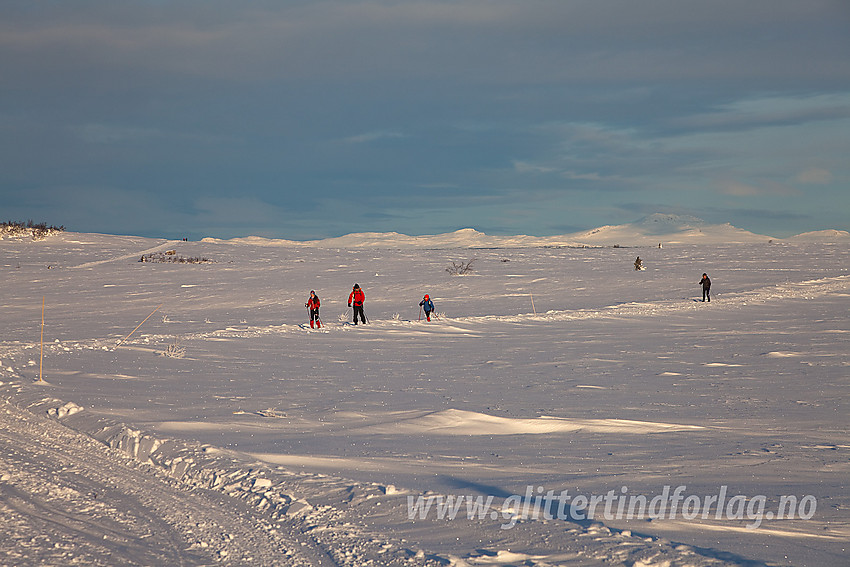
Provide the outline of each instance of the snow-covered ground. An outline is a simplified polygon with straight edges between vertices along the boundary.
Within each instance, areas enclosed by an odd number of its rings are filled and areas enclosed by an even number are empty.
[[[718,243],[734,231],[694,228],[705,237],[678,243],[657,229],[631,233],[652,245],[631,248],[627,229],[610,230],[620,247],[556,247],[567,242],[488,238],[467,230],[434,240],[377,234],[308,244],[250,239],[183,242],[64,232],[41,242],[19,239],[0,240],[1,303],[0,442],[0,555],[4,564],[113,564],[474,565],[848,565],[850,533],[850,418],[850,253],[845,234],[768,242],[766,236],[735,244]],[[651,499],[680,488],[679,515],[626,519],[611,496]],[[492,509],[469,520],[465,501],[454,519],[438,518],[436,508],[410,516],[408,503],[493,496]],[[602,498],[591,521],[579,505],[576,516],[543,518],[540,496],[567,491],[571,497]],[[351,326],[346,301],[354,282],[365,289],[368,326]],[[139,262],[141,255],[167,251],[214,261],[196,264]],[[309,331],[305,303],[312,288],[322,300],[323,331]],[[419,321],[419,300],[429,293],[442,317],[429,323]],[[781,498],[792,495],[800,506],[795,519],[776,519]],[[725,494],[729,514],[702,513],[711,497]],[[704,271],[712,278],[712,303],[702,303],[698,280]],[[691,520],[682,514],[687,496],[697,497],[704,509]],[[450,276],[447,266],[474,258],[472,274]],[[43,378],[39,380],[42,297],[45,305]],[[116,349],[116,345],[157,308],[156,312]],[[648,269],[633,271],[638,254]]]

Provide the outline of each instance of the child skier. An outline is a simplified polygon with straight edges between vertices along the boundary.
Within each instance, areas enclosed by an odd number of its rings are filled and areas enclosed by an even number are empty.
[[[366,320],[363,308],[365,300],[365,295],[364,293],[358,284],[354,284],[353,289],[348,298],[348,306],[351,307],[353,303],[353,322],[356,326],[357,324],[359,314],[361,320],[365,325]]]
[[[433,310],[434,312],[434,304],[430,299],[428,294],[426,294],[423,299],[419,304],[423,308],[427,321],[430,322],[430,315]]]
[[[314,322],[316,327],[321,328],[322,326],[321,321],[319,316],[320,300],[314,291],[311,290],[309,299],[305,305],[309,311],[310,321],[310,327],[314,329]]]

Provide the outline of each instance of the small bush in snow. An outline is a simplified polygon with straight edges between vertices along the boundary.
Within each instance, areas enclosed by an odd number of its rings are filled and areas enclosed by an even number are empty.
[[[175,342],[167,346],[165,351],[162,354],[167,357],[174,358],[183,358],[186,353],[186,349],[178,344],[176,337],[175,338]]]
[[[463,275],[469,273],[473,271],[472,265],[475,259],[474,258],[464,262],[456,262],[452,261],[452,265],[445,270],[451,275]]]
[[[215,261],[204,257],[192,257],[188,258],[177,255],[175,251],[168,251],[164,253],[157,252],[144,255],[140,257],[139,262],[177,263],[183,264],[186,263],[191,264],[208,263],[212,263]]]

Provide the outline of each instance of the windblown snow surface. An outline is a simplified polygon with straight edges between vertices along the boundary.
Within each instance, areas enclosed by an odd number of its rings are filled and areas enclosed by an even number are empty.
[[[65,232],[40,242],[18,239],[0,240],[2,331],[0,338],[0,563],[11,565],[525,565],[850,565],[850,438],[847,431],[850,406],[849,246],[811,240],[722,244],[710,239],[641,247],[562,247],[516,240],[509,246],[461,247],[463,233],[434,248],[372,235],[371,245],[339,247],[240,240],[183,242]],[[610,496],[654,498],[683,486],[681,497],[725,496],[729,514],[705,513],[680,499],[678,515],[625,517]],[[542,496],[566,492],[575,499],[607,496],[592,518],[538,513]],[[346,300],[354,282],[365,289],[368,325],[352,326]],[[304,305],[312,288],[320,295],[324,329],[310,332]],[[139,262],[141,255],[172,250],[179,256],[211,259],[201,264]],[[409,503],[445,502],[462,502],[456,513],[412,510]],[[428,292],[441,316],[429,323],[419,320],[419,300]],[[792,495],[802,506],[796,518],[778,518],[779,500]],[[713,279],[711,303],[702,303],[698,282],[703,271]],[[445,268],[474,258],[472,273],[453,277]],[[492,510],[469,515],[467,504],[492,496]],[[40,344],[42,299],[45,307],[43,361]],[[648,269],[633,271],[638,254]]]

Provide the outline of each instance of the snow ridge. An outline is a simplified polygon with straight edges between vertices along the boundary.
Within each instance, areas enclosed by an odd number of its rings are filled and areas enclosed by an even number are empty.
[[[395,232],[379,233],[356,233],[321,240],[301,241],[265,238],[253,236],[222,240],[214,238],[204,238],[202,242],[226,242],[234,244],[275,247],[301,247],[358,249],[363,248],[416,249],[561,247],[614,246],[651,246],[660,243],[697,243],[704,244],[765,242],[776,239],[737,228],[729,224],[710,224],[697,217],[656,213],[629,224],[603,226],[591,230],[561,235],[540,237],[527,235],[499,236],[489,235],[471,228],[462,229],[449,233],[433,235],[411,236]]]

